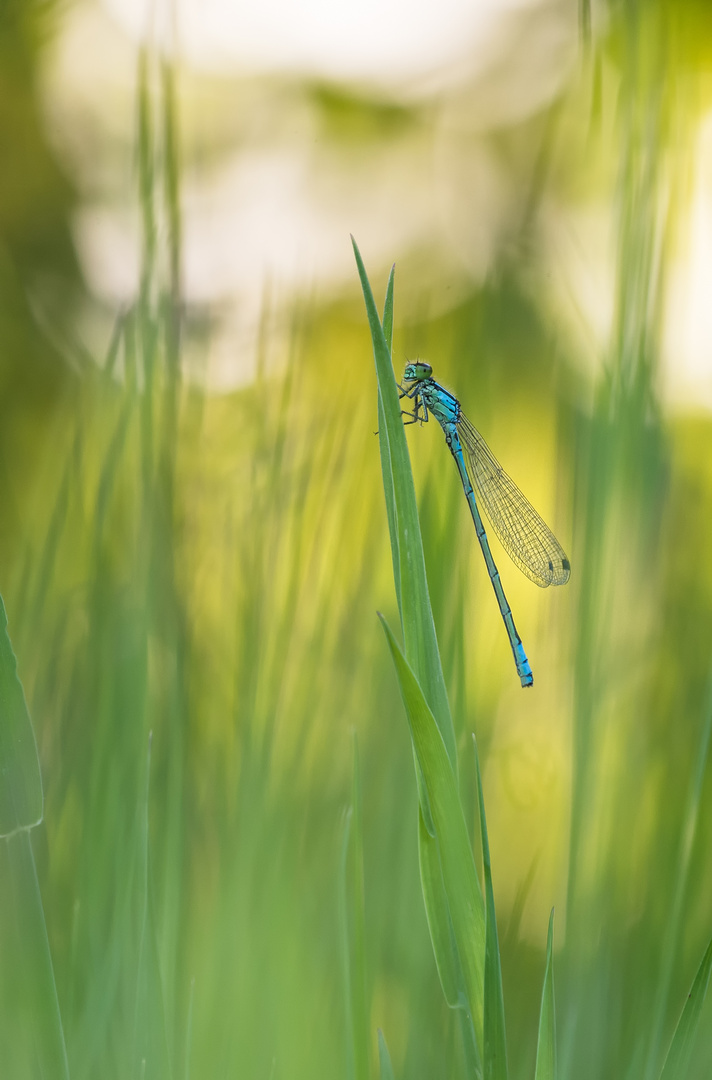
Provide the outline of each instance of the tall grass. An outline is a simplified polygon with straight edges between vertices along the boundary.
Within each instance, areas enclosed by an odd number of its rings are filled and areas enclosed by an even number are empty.
[[[668,416],[658,394],[662,310],[687,131],[672,109],[687,102],[679,72],[699,60],[689,44],[698,15],[633,4],[613,13],[605,39],[590,42],[595,79],[618,81],[619,113],[601,115],[608,97],[571,92],[560,104],[561,130],[584,128],[579,161],[558,162],[551,143],[550,190],[615,157],[610,199],[617,207],[616,317],[611,342],[594,385],[585,386],[570,345],[553,348],[547,314],[514,261],[438,319],[398,310],[391,276],[384,313],[377,311],[362,267],[372,338],[358,297],[295,309],[285,365],[260,364],[253,384],[222,398],[182,381],[180,352],[189,329],[180,293],[180,152],[173,72],[145,54],[139,66],[137,174],[144,240],[136,302],[120,315],[105,358],[85,371],[78,398],[61,403],[44,470],[25,499],[23,557],[1,574],[10,636],[0,648],[1,808],[15,815],[2,849],[0,1062],[12,1077],[169,1077],[529,1077],[705,1077],[712,1054],[705,994],[710,968],[709,751],[712,582],[707,554],[712,497],[708,417]],[[573,579],[561,596],[540,595],[499,560],[517,620],[539,676],[531,696],[522,695],[448,454],[435,430],[402,431],[394,381],[404,354],[428,357],[571,550]],[[44,787],[41,825],[39,775],[10,640],[34,725]],[[658,93],[661,69],[679,96]],[[513,250],[530,250],[528,233],[513,237]]]

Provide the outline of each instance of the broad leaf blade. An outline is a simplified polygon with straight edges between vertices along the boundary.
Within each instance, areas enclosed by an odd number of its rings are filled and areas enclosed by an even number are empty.
[[[445,999],[451,1008],[463,1006],[462,979],[443,878],[437,841],[434,835],[430,834],[423,817],[422,811],[418,813],[420,874],[427,919],[437,968]]]
[[[62,1023],[42,900],[29,829],[21,829],[0,844],[0,912],[3,918],[0,933],[2,964],[0,968],[0,1000],[4,1025],[0,1076],[40,1077],[44,1080],[69,1080],[69,1070]]]
[[[470,1013],[472,1017],[478,1045],[482,1047],[485,937],[484,907],[465,821],[455,779],[445,745],[433,715],[412,670],[385,620],[381,619],[394,662],[417,756],[426,788],[438,845],[444,886]],[[438,966],[446,966],[451,962],[447,956],[439,958]]]

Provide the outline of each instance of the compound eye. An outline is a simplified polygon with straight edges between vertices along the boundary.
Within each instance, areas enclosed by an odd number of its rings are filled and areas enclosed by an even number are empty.
[[[417,362],[406,365],[404,373],[404,379],[408,381],[414,381],[419,382],[429,378],[432,374],[432,368],[430,364],[418,361]]]

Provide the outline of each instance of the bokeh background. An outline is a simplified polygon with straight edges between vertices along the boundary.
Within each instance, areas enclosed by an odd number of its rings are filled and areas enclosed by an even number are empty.
[[[532,692],[522,693],[453,464],[436,426],[408,429],[433,607],[461,752],[461,795],[474,824],[473,730],[481,751],[499,918],[512,1078],[532,1077],[548,915],[554,905],[560,1068],[567,1078],[653,1077],[712,930],[711,791],[705,782],[712,646],[712,13],[704,0],[496,0],[239,6],[228,1],[16,0],[0,7],[0,586],[36,735],[45,789],[44,823],[31,831],[72,1078],[376,1077],[376,1029],[384,1030],[397,1078],[465,1077],[459,1026],[442,998],[420,895],[416,837],[417,803],[408,730],[376,610],[398,623],[380,471],[372,350],[348,233],[356,237],[378,296],[396,262],[394,366],[427,358],[564,545],[574,569],[565,589],[538,591],[492,546],[536,677]],[[32,984],[19,993],[6,963],[0,977],[3,1076],[35,1076]],[[365,921],[350,906],[343,837],[356,804]],[[363,975],[366,1049],[354,1054],[349,984],[354,965]],[[712,1044],[709,1003],[689,1075],[708,1076]]]

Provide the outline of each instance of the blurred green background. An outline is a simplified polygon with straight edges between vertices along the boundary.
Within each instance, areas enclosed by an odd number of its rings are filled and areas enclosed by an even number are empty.
[[[44,820],[31,834],[72,1078],[376,1077],[378,1027],[385,1032],[397,1078],[465,1077],[458,1024],[443,1000],[422,905],[416,847],[417,800],[407,725],[376,611],[398,624],[379,460],[372,348],[347,234],[355,233],[377,294],[397,262],[393,362],[399,378],[406,358],[427,358],[564,545],[574,569],[565,589],[537,591],[492,544],[536,680],[522,693],[455,470],[436,426],[408,429],[433,607],[460,748],[462,799],[474,824],[473,730],[480,746],[500,928],[511,1077],[532,1077],[548,915],[554,904],[560,1075],[581,1079],[655,1076],[712,927],[711,792],[704,778],[712,660],[712,332],[706,318],[712,271],[704,240],[712,240],[712,15],[704,2],[570,2],[504,8],[448,78],[339,81],[320,72],[208,70],[144,46],[99,3],[3,3],[0,12],[0,588],[37,741],[44,785]],[[39,1077],[43,1035],[28,943],[9,909],[11,858],[2,855],[0,1057],[3,1077]],[[345,813],[353,803],[356,745],[362,822],[364,925],[340,908]],[[369,1046],[352,1058],[346,952],[363,973]],[[708,1002],[689,1076],[708,1077],[712,1037]]]

